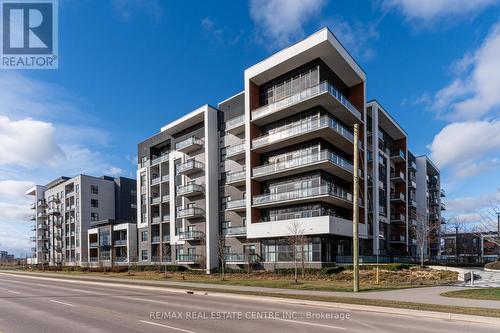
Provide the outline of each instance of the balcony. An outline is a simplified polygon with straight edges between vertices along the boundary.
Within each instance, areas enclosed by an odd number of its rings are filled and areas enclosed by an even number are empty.
[[[260,126],[303,111],[315,106],[321,105],[327,110],[338,117],[343,122],[349,124],[356,122],[362,121],[361,114],[342,93],[329,82],[324,81],[316,85],[298,92],[293,95],[270,104],[263,106],[252,111],[252,120],[256,125]]]
[[[152,177],[151,182],[152,187],[153,185],[157,185],[160,184],[161,180],[161,177],[158,175],[156,175]]]
[[[160,243],[161,238],[159,234],[155,234],[157,235],[152,235],[151,240],[152,243]]]
[[[30,219],[31,221],[35,221],[36,220],[36,216],[34,215],[30,215]],[[41,214],[40,212],[39,215]]]
[[[244,197],[243,199],[233,200],[228,200],[226,203],[226,211],[228,211],[241,212],[246,210],[246,200]]]
[[[196,230],[190,230],[188,231],[183,231],[179,232],[179,240],[189,241],[192,240],[201,240],[203,239],[205,235],[202,231]]]
[[[204,186],[199,184],[188,184],[184,185],[178,185],[177,188],[177,195],[186,197],[197,196],[202,195],[204,192]]]
[[[270,151],[274,149],[274,145],[279,143],[280,146],[288,146],[316,138],[323,138],[330,142],[334,142],[335,145],[347,153],[352,154],[353,150],[353,134],[344,126],[329,116],[321,116],[321,117],[306,120],[292,127],[288,127],[284,126],[275,130],[273,133],[262,136],[252,140],[252,150],[258,153],[262,153]]]
[[[393,243],[406,243],[406,237],[403,235],[391,235],[390,241]]]
[[[153,205],[160,204],[162,200],[161,196],[158,195],[154,197],[151,197],[151,204]]]
[[[48,228],[48,226],[44,223],[39,223],[41,224],[37,224],[39,225],[37,226],[39,230],[44,230]]]
[[[177,168],[177,174],[180,175],[189,175],[195,173],[200,172],[204,170],[204,165],[202,162],[194,160],[190,160],[186,162],[178,165]]]
[[[170,181],[170,177],[168,173],[167,175],[163,175],[161,178],[161,180],[164,184],[164,182],[168,182]]]
[[[37,201],[37,205],[40,207],[45,207],[47,205],[45,200],[43,199]]]
[[[127,239],[119,239],[117,240],[114,241],[114,246],[127,246]]]
[[[159,216],[153,216],[152,219],[152,224],[160,223],[161,221],[161,216],[157,215]]]
[[[312,154],[306,155],[289,160],[281,162],[259,166],[253,168],[253,179],[260,181],[268,180],[278,176],[283,177],[305,172],[316,170],[320,169],[335,175],[347,181],[352,182],[353,180],[353,166],[350,162],[329,150],[323,150],[317,154]]]
[[[401,214],[391,214],[390,221],[392,223],[406,223],[406,215],[403,213],[399,213]]]
[[[170,202],[170,195],[163,195],[161,201],[162,203],[166,203]]]
[[[405,182],[406,176],[405,178],[405,173],[402,171],[398,171],[400,172],[391,172],[390,178],[392,182],[396,183],[400,183]]]
[[[243,171],[235,172],[226,174],[226,180],[225,185],[240,186],[245,185],[246,179],[246,172],[244,169]]]
[[[177,257],[177,262],[183,264],[197,264],[201,262],[202,260],[202,255],[194,254],[178,254]]]
[[[36,231],[36,225],[33,225],[30,227],[31,231]]]
[[[176,143],[175,148],[176,146],[176,150],[185,153],[187,153],[195,151],[203,147],[204,143],[203,140],[198,138],[194,136],[192,136],[180,142]]]
[[[168,154],[164,154],[158,157],[153,158],[151,162],[151,166],[164,162],[167,162],[169,159],[169,154],[167,153]]]
[[[62,251],[62,247],[60,245],[56,245],[55,247],[54,245],[54,250],[58,252]]]
[[[30,209],[34,209],[32,210],[36,209],[36,203],[32,203],[30,206]]]
[[[255,254],[232,253],[231,253],[227,253],[224,255],[224,259],[227,265],[228,264],[240,264],[253,263],[257,262],[257,255]]]
[[[406,202],[405,194],[401,193],[391,193],[390,198],[391,202],[402,203]]]
[[[66,211],[74,210],[75,209],[75,205],[73,204],[69,205],[66,205]]]
[[[446,210],[446,206],[442,201],[441,203],[441,211],[445,211]]]
[[[51,215],[60,215],[60,213],[61,213],[59,208],[55,207],[53,208],[49,208],[48,210],[48,214]]]
[[[240,115],[240,116],[235,117],[226,121],[225,126],[225,131],[234,135],[236,135],[244,132],[245,130],[244,115]]]
[[[234,146],[230,146],[226,148],[226,159],[229,159],[237,161],[243,159],[245,156],[245,144],[244,142],[242,143]]]
[[[39,235],[38,238],[39,241],[47,241],[50,239],[46,236],[44,235]]]
[[[352,208],[352,194],[341,188],[335,185],[322,185],[324,186],[313,187],[286,192],[258,195],[253,197],[253,207],[261,208],[266,207],[272,207],[281,206],[287,204],[304,203],[318,201],[322,201],[348,209]]]
[[[115,258],[115,262],[119,263],[123,263],[128,261],[128,258],[125,256],[119,256]]]
[[[390,158],[396,163],[403,162],[406,160],[406,155],[404,151],[400,149],[395,149],[397,150],[391,150],[390,154]]]
[[[415,181],[415,180],[411,180],[410,183],[411,187],[414,189],[418,188],[417,187],[417,185]]]
[[[197,207],[188,207],[190,208],[179,209],[177,215],[178,218],[193,219],[199,218],[203,218],[205,215],[205,210],[201,208]]]
[[[164,234],[162,238],[163,242],[170,242],[171,238],[169,234],[165,235]]]
[[[415,200],[414,199],[410,199],[409,203],[411,207],[412,207],[416,208],[417,206],[417,204]]]
[[[49,204],[51,202],[59,203],[60,201],[60,200],[57,196],[51,195],[52,196],[49,196],[48,200]]]
[[[37,237],[35,236],[31,236],[30,239],[31,242],[36,242],[37,241]]]
[[[240,227],[229,227],[222,230],[223,234],[227,237],[245,237],[246,235],[247,228],[246,226],[242,226]]]
[[[90,242],[89,245],[90,248],[98,248],[99,246],[98,242]]]
[[[415,161],[410,161],[408,164],[408,168],[415,171],[416,169],[416,165]]]
[[[446,197],[446,194],[444,189],[441,189],[440,192],[440,196],[442,197]]]
[[[170,215],[164,215],[162,218],[162,222],[166,223],[170,222]]]

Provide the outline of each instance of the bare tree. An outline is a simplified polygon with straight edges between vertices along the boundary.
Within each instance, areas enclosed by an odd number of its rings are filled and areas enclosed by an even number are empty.
[[[430,243],[431,239],[435,235],[436,231],[439,231],[440,225],[437,223],[429,223],[428,219],[426,214],[417,213],[416,218],[413,223],[410,224],[409,227],[413,236],[414,236],[420,253],[420,264],[422,268],[424,266],[425,248]]]
[[[290,224],[288,229],[289,233],[288,240],[289,245],[292,247],[292,252],[294,264],[294,277],[295,283],[298,283],[298,261],[301,260],[302,264],[302,274],[305,275],[305,262],[304,249],[307,238],[305,235],[305,231],[303,227],[299,223],[297,220],[293,220]]]
[[[479,223],[475,226],[474,231],[479,235],[485,240],[489,242],[495,246],[497,250],[497,256],[500,261],[500,189],[498,189],[496,195],[491,199],[488,208],[482,209],[478,212],[480,219]]]
[[[217,253],[219,260],[221,264],[221,276],[223,282],[225,279],[225,266],[226,262],[225,243],[225,236],[221,233],[218,238],[217,245]]]
[[[455,233],[455,252],[456,260],[458,263],[459,259],[459,252],[460,254],[459,247],[459,233],[464,231],[465,227],[465,221],[459,216],[455,216],[451,218],[449,218],[447,223],[446,225],[451,227],[453,232]]]
[[[164,269],[165,277],[168,278],[168,264],[169,260],[171,257],[171,246],[167,243],[162,243],[162,247],[161,252],[162,257],[161,260],[164,267]]]

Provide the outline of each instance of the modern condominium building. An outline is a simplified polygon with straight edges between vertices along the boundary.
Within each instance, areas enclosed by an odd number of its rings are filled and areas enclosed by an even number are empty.
[[[446,205],[442,202],[442,198],[445,197],[445,190],[441,189],[440,178],[440,173],[438,169],[427,156],[419,156],[415,158],[416,164],[416,185],[417,183],[416,193],[417,211],[416,209],[417,219],[424,221],[428,224],[429,235],[429,239],[428,243],[425,247],[425,255],[434,258],[439,255],[441,230],[440,225],[446,223],[440,213],[446,209]]]
[[[293,252],[287,238],[296,233],[306,236],[305,254],[309,267],[333,264],[337,256],[350,255],[352,246],[353,190],[353,126],[356,122],[360,127],[359,137],[360,159],[359,169],[360,200],[356,204],[360,218],[360,237],[368,239],[366,200],[367,196],[365,144],[366,140],[365,73],[328,29],[324,29],[247,69],[244,74],[244,91],[220,103],[217,108],[206,105],[163,127],[159,133],[139,144],[138,197],[139,259],[143,262],[169,261],[209,270],[218,267],[222,257],[228,265],[245,265],[250,263],[265,269],[290,265]]]
[[[31,238],[34,243],[32,263],[55,265],[84,265],[88,263],[90,250],[88,240],[89,229],[93,228],[95,224],[101,224],[105,221],[116,220],[135,223],[136,213],[136,187],[135,180],[121,177],[115,178],[104,176],[99,178],[85,175],[80,175],[72,178],[66,177],[60,177],[45,185],[37,185],[26,192],[27,195],[33,196],[34,202],[31,207],[34,213],[30,219],[35,222],[32,229],[36,234]],[[135,247],[130,249],[135,252]],[[103,246],[103,251],[107,249]]]

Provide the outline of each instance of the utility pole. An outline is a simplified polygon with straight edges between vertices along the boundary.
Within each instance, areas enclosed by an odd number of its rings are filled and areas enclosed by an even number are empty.
[[[359,241],[358,234],[359,212],[359,178],[358,171],[359,173],[358,160],[359,159],[358,152],[358,136],[359,124],[355,122],[354,127],[354,143],[353,166],[354,170],[353,171],[353,262],[354,280],[353,291],[358,293],[359,289]]]

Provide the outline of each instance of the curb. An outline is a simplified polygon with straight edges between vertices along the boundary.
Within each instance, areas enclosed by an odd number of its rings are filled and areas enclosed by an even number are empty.
[[[283,298],[279,297],[247,295],[243,294],[233,294],[229,292],[220,292],[215,289],[211,292],[209,287],[205,290],[200,290],[194,286],[196,290],[189,289],[183,286],[175,287],[142,284],[135,282],[129,283],[129,281],[103,281],[99,279],[82,279],[77,277],[53,276],[44,276],[44,274],[19,272],[13,273],[0,270],[0,274],[23,276],[30,278],[54,281],[64,280],[71,283],[75,283],[97,285],[120,285],[124,287],[131,288],[153,290],[160,288],[166,291],[177,293],[183,293],[191,295],[199,295],[221,297],[235,299],[242,299],[291,304],[300,305],[304,305],[334,309],[345,309],[353,311],[360,311],[426,318],[448,320],[452,320],[477,323],[500,325],[500,318],[459,314],[421,310],[393,308],[389,307],[334,302],[316,301],[297,299]]]

